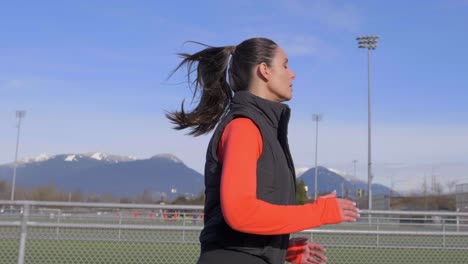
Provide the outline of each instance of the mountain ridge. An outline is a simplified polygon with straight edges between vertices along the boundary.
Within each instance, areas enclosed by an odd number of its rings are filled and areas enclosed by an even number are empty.
[[[172,198],[182,195],[189,196],[197,196],[204,190],[204,178],[202,174],[187,166],[183,161],[173,154],[167,153],[158,154],[146,159],[138,159],[128,156],[113,155],[100,152],[90,152],[82,154],[76,153],[61,154],[50,156],[41,155],[35,158],[29,158],[30,162],[24,162],[18,165],[16,181],[18,186],[30,188],[51,184],[66,191],[74,191],[78,190],[87,193],[109,193],[116,196],[128,196],[141,195],[145,190],[157,195]],[[357,190],[362,189],[367,193],[367,183],[334,169],[318,166],[318,188],[321,193],[336,190],[338,196],[356,196]],[[308,189],[308,196],[313,197],[315,168],[299,168],[297,180],[303,179]],[[0,165],[0,179],[11,181],[13,166],[9,164]],[[395,194],[396,192],[385,186],[378,184],[373,184],[374,195],[384,195]]]

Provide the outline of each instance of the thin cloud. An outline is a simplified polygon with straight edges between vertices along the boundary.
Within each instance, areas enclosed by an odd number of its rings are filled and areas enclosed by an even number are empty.
[[[16,90],[25,87],[25,82],[22,80],[0,80],[0,90]]]
[[[330,58],[337,57],[338,51],[333,45],[329,44],[320,38],[312,34],[308,34],[292,32],[286,33],[279,33],[275,31],[272,31],[271,27],[264,26],[253,29],[246,29],[242,35],[247,36],[244,38],[256,37],[260,36],[269,38],[276,42],[280,46],[281,46],[288,56],[292,57],[296,56],[301,57],[305,56],[309,57]],[[261,35],[257,34],[262,31]]]
[[[340,5],[334,4],[329,1],[310,1],[286,0],[281,2],[284,8],[294,16],[299,16],[307,20],[319,22],[320,23],[334,28],[352,32],[356,32],[361,28],[362,20],[359,9],[348,4],[346,5]]]
[[[293,35],[281,35],[276,38],[277,41],[290,56],[309,56],[327,58],[336,56],[337,52],[332,46],[328,45],[318,38],[314,36],[308,35],[303,35],[295,34]]]

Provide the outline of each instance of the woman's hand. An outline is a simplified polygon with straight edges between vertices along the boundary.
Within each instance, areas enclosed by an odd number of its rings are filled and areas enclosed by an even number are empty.
[[[301,264],[312,264],[325,263],[327,259],[325,255],[324,254],[326,251],[326,249],[320,245],[315,243],[307,243],[304,247],[304,253],[302,259]]]
[[[324,254],[327,250],[320,245],[315,243],[308,243],[308,237],[294,237],[289,240],[288,251],[286,259],[289,262],[297,264],[313,264],[324,263],[327,259]]]
[[[336,198],[337,203],[341,214],[342,220],[342,222],[355,222],[357,218],[361,217],[360,216],[358,212],[360,210],[356,207],[356,203],[352,201],[346,199],[340,198]],[[336,197],[336,191],[333,191],[333,192],[329,194],[324,196],[319,196],[322,198],[327,198]]]

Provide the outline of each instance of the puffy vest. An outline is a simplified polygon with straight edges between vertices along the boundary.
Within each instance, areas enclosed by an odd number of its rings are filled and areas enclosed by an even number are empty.
[[[278,235],[261,235],[245,233],[234,230],[224,220],[221,208],[220,197],[220,182],[222,170],[222,164],[218,161],[217,152],[220,139],[227,124],[232,120],[238,117],[246,117],[253,121],[259,129],[262,137],[263,145],[262,152],[257,162],[256,194],[257,198],[266,202],[279,205],[290,205],[295,204],[295,171],[289,148],[287,136],[290,113],[289,107],[284,104],[270,101],[256,96],[247,91],[240,91],[234,95],[229,111],[215,129],[207,149],[205,169],[205,187],[204,228],[200,235],[201,251],[220,248],[244,252],[258,256],[272,264],[284,263],[290,234]]]

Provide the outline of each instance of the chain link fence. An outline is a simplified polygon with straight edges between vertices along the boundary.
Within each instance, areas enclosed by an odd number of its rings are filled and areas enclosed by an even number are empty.
[[[198,237],[203,225],[202,206],[192,206],[77,203],[16,201],[0,201],[0,264],[13,263],[26,264],[60,263],[195,263],[199,255],[199,244]],[[461,263],[468,264],[468,213],[442,212],[372,211],[363,210],[358,222],[323,227],[294,234],[291,236],[306,236],[311,241],[327,247],[327,263]]]

